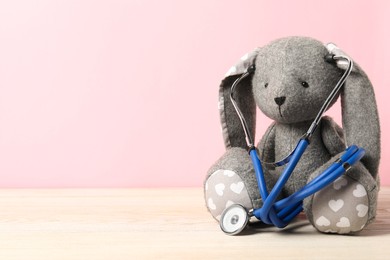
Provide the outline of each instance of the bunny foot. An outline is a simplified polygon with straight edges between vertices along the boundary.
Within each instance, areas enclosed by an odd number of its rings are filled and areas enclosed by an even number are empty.
[[[332,184],[315,194],[312,201],[312,217],[311,221],[317,230],[324,233],[331,233],[346,234],[360,231],[372,220],[370,207],[375,207],[375,205],[370,205],[370,199],[372,196],[376,196],[377,189],[368,189],[359,182],[348,176],[341,176]],[[374,192],[376,194],[369,194]]]
[[[232,204],[239,204],[248,209],[259,208],[262,204],[256,178],[253,167],[252,162],[248,153],[245,149],[235,147],[227,150],[226,152],[208,171],[206,179],[204,183],[204,194],[207,208],[214,218],[219,221],[220,216],[224,210]],[[269,189],[274,186],[275,181],[272,175],[265,169],[264,173],[267,184],[267,188]]]
[[[252,203],[250,197],[246,188],[243,181],[240,176],[233,171],[229,170],[224,170],[220,169],[211,174],[205,183],[205,194],[206,204],[210,212],[215,219],[219,221],[221,215],[224,210],[228,207],[233,204],[240,204],[244,207],[248,209],[252,209]]]

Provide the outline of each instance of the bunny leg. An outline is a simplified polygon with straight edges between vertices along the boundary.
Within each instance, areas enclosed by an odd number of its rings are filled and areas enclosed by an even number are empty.
[[[310,221],[317,230],[324,233],[330,233],[347,234],[360,231],[368,224],[374,220],[376,212],[376,206],[378,190],[378,186],[377,182],[363,165],[360,161],[353,168],[334,182],[312,196],[305,200],[305,206],[307,215]]]
[[[262,205],[255,175],[251,160],[247,151],[241,148],[234,147],[230,149],[212,166],[208,172],[207,177],[204,183],[204,192],[206,204],[209,211],[214,218],[219,221],[222,212],[228,207],[233,204],[240,204],[247,209],[257,208]]]

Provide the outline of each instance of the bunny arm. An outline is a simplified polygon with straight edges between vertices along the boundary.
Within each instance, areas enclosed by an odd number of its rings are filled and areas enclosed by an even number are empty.
[[[275,135],[276,137],[275,128],[276,124],[274,121],[268,128],[260,141],[258,145],[258,150],[260,158],[261,161],[266,162],[274,162],[275,160]],[[271,170],[275,169],[274,168],[273,166],[266,164],[262,165]]]
[[[374,220],[376,213],[376,205],[378,190],[378,184],[371,174],[362,162],[357,162],[349,171],[333,183],[320,191],[304,200],[304,208],[309,220],[319,231],[327,233],[351,233],[359,231],[365,226]],[[331,159],[312,173],[309,177],[307,183],[312,180],[330,166],[338,157],[342,155],[345,148],[345,141],[343,129],[339,126],[330,117],[324,116],[321,122],[321,135],[323,143],[330,155]],[[345,207],[340,210],[329,210],[332,202],[331,198],[337,198],[337,201],[341,201]],[[348,226],[344,227],[338,226],[337,221],[341,220],[341,218],[348,219]],[[355,214],[359,207],[365,207],[366,213],[360,216]],[[325,218],[330,221],[325,227],[321,222]],[[360,188],[361,195],[354,195]]]
[[[342,128],[329,116],[324,116],[321,120],[321,135],[324,146],[332,157],[337,154],[345,150],[346,144],[345,146],[344,135]]]
[[[320,129],[323,143],[328,152],[330,156],[333,156],[340,153],[345,150],[346,144],[345,146],[344,135],[342,128],[329,116],[324,116],[321,121],[321,125]],[[275,138],[276,134],[275,131],[276,127],[276,123],[274,121],[268,128],[259,143],[258,148],[259,154],[261,161],[266,162],[273,162],[276,160],[275,155]],[[269,165],[264,164],[265,167],[273,167]]]

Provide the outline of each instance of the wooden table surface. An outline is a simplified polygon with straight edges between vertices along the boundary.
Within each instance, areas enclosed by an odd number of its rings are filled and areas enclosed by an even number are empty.
[[[381,188],[377,220],[357,236],[324,235],[319,233],[302,217],[281,231],[274,228],[251,229],[257,232],[248,232],[244,235],[234,237],[225,235],[211,218],[204,206],[202,190],[198,188],[186,189],[6,189],[0,190],[0,260],[25,259],[139,259],[245,259],[249,257],[262,259],[390,259],[390,188]]]

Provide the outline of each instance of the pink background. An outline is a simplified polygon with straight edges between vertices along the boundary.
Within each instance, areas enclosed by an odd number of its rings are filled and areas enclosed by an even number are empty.
[[[311,36],[325,42],[333,41],[353,57],[366,71],[374,84],[380,113],[382,132],[383,158],[380,169],[383,184],[390,185],[389,139],[390,123],[387,114],[389,109],[390,67],[390,1],[329,1],[211,1],[207,0],[189,1],[121,1],[117,0],[95,1],[14,1],[0,1],[0,187],[133,187],[200,186],[208,168],[224,151],[217,108],[218,85],[227,69],[243,54],[276,38],[293,35]],[[258,125],[257,140],[270,121],[258,116],[264,124]],[[328,113],[340,120],[340,108],[334,108]]]

